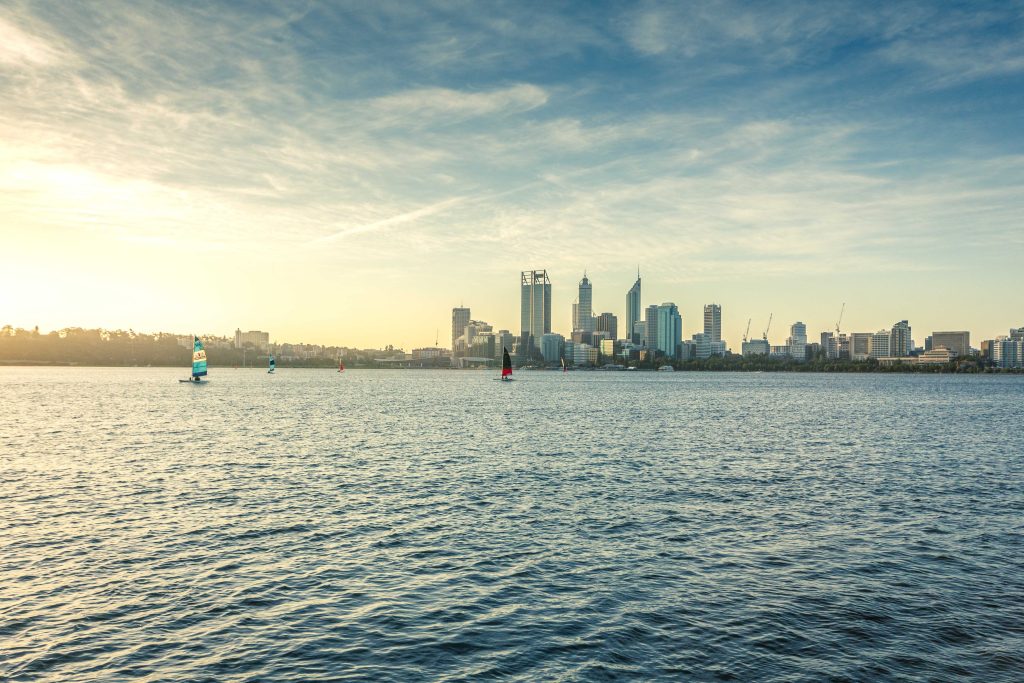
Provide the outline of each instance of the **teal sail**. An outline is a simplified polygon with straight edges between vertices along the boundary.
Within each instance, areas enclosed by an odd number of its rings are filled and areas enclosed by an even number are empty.
[[[192,377],[196,378],[207,375],[207,365],[206,354],[202,342],[198,337],[194,337],[193,359],[192,366]]]
[[[272,354],[269,357],[269,366],[268,373],[273,373],[276,367],[276,363],[274,358]]]

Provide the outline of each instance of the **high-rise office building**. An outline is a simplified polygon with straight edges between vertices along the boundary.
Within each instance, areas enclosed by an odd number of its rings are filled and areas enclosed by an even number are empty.
[[[646,338],[646,323],[643,319],[634,323],[632,329],[632,333],[630,336],[634,345],[640,346]]]
[[[1024,338],[1016,338],[1004,335],[998,337],[990,343],[991,355],[992,360],[996,367],[1003,368],[1019,368],[1024,367]]]
[[[895,357],[900,357],[909,356],[913,348],[911,336],[911,329],[907,320],[897,322],[892,328],[890,335],[890,354]]]
[[[694,358],[700,360],[709,358],[712,354],[712,343],[709,335],[702,333],[696,333],[692,335],[692,343],[694,347]]]
[[[709,304],[704,306],[704,334],[709,336],[712,342],[716,342],[721,341],[721,307],[716,304]]]
[[[546,270],[535,270],[521,272],[521,344],[526,345],[522,352],[539,350],[539,340],[542,335],[551,332],[551,284]]]
[[[958,356],[967,356],[970,352],[970,331],[939,331],[932,333],[930,347],[925,350],[937,349],[941,347],[956,352]]]
[[[789,356],[798,361],[802,361],[806,360],[806,347],[807,343],[806,326],[804,323],[798,321],[791,326],[790,336],[787,340],[787,345],[789,348]]]
[[[456,345],[456,341],[465,333],[465,329],[470,320],[470,308],[466,307],[456,307],[452,309],[452,326],[451,347],[454,354]]]
[[[751,339],[742,343],[741,350],[743,357],[749,357],[757,355],[768,355],[770,352],[770,345],[767,340],[759,339]]]
[[[503,349],[507,349],[511,355],[514,348],[514,335],[508,330],[499,330],[496,336],[496,359],[501,361]]]
[[[648,350],[654,352],[657,348],[657,336],[658,332],[657,319],[658,305],[649,305],[645,311],[645,336],[643,342],[645,346]]]
[[[870,357],[872,333],[861,333],[855,332],[849,334],[849,358],[852,360],[864,360]]]
[[[594,326],[592,300],[592,286],[585,273],[578,286],[578,296],[577,303],[573,307],[573,331],[594,332]]]
[[[257,351],[269,351],[269,333],[257,330],[253,330],[243,333],[240,329],[236,329],[234,346],[238,349],[244,348],[246,345],[250,345]]]
[[[637,280],[627,293],[626,320],[626,332],[632,342],[638,344],[643,340],[635,334],[636,324],[641,321],[641,280],[638,267]]]
[[[666,302],[657,307],[657,341],[656,348],[670,358],[676,357],[682,338],[682,319],[675,304],[671,302]]]
[[[550,363],[558,363],[562,356],[565,346],[565,339],[562,335],[554,333],[548,333],[541,336],[541,352],[545,362]]]
[[[609,312],[605,312],[596,317],[596,332],[606,332],[609,338],[613,340],[618,339],[618,323],[617,316]]]
[[[870,343],[868,357],[873,358],[891,357],[891,349],[891,331],[882,329],[870,336]]]
[[[820,348],[824,351],[826,358],[833,359],[838,358],[838,340],[833,332],[822,332],[820,335]]]

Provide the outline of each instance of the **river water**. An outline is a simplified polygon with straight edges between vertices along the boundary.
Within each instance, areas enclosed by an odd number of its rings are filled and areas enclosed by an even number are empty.
[[[0,681],[467,681],[716,680],[759,681],[1024,681],[1024,377],[698,373],[519,372],[515,383],[495,383],[492,372],[280,370],[276,373],[212,368],[207,386],[178,384],[182,371],[163,369],[0,368]]]

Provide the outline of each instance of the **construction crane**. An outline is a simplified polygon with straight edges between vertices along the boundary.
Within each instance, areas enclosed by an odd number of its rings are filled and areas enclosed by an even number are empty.
[[[763,334],[763,340],[767,341],[767,336],[772,320],[773,313],[770,313],[770,315],[768,323]]]
[[[836,337],[838,338],[840,334],[840,327],[844,312],[845,312],[845,301],[842,306],[840,315],[836,324],[835,333]]]
[[[752,320],[752,319],[748,318],[748,324],[746,328],[746,330],[743,336],[743,343],[747,343],[748,341],[749,331]]]

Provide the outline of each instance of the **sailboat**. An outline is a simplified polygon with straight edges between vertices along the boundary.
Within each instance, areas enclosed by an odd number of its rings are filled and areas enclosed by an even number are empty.
[[[338,373],[342,373],[345,371],[345,367],[343,362],[339,359],[339,364]]]
[[[273,355],[271,354],[269,357],[269,363],[268,374],[273,374],[276,368],[276,363]]]
[[[502,365],[500,381],[512,381],[512,365],[510,356],[508,352],[507,348],[503,347]]]
[[[567,369],[564,358],[561,358],[561,365],[563,373],[567,372]]]
[[[194,335],[192,362],[192,373],[190,379],[179,379],[179,382],[188,382],[197,384],[206,381],[199,378],[207,375],[207,365],[206,352],[200,339]]]

